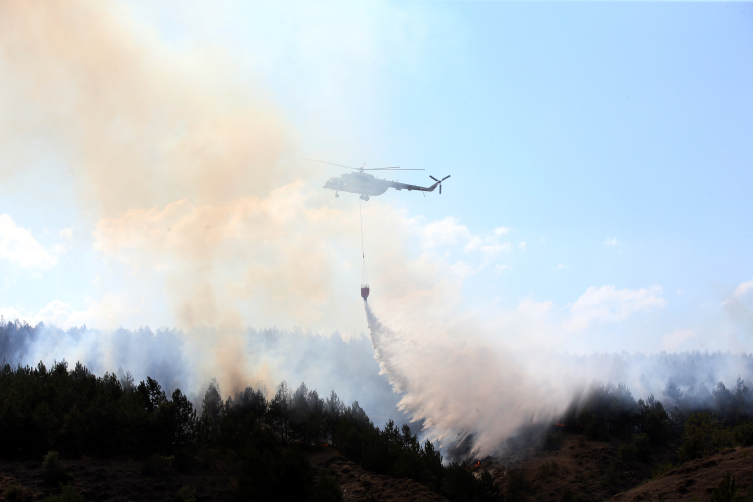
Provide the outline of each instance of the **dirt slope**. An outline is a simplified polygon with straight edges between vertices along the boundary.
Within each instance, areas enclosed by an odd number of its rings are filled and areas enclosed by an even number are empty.
[[[313,466],[319,473],[329,469],[343,489],[344,501],[349,502],[370,500],[379,501],[385,501],[448,502],[445,498],[412,480],[405,479],[372,473],[363,469],[355,463],[340,455],[334,448],[324,448],[318,451],[314,451],[308,456]]]
[[[197,458],[197,462],[185,473],[167,465],[162,471],[145,474],[143,462],[126,458],[114,459],[93,459],[61,460],[71,477],[71,483],[86,501],[172,501],[175,494],[184,486],[193,487],[196,501],[229,501],[233,499],[238,469],[233,459],[217,454],[212,458]],[[310,450],[307,454],[317,475],[329,470],[342,487],[345,502],[365,500],[386,501],[447,502],[444,498],[415,481],[371,473],[343,457],[334,449],[326,447],[318,450]],[[36,501],[60,492],[59,488],[44,481],[41,461],[12,461],[0,460],[0,501],[5,500],[4,494],[10,485],[20,485],[26,494],[20,500]]]
[[[474,469],[489,469],[498,484],[509,494],[511,488],[523,496],[519,500],[577,502],[612,500],[616,502],[649,501],[707,501],[728,470],[736,479],[739,497],[745,496],[748,489],[753,493],[753,448],[732,448],[715,455],[689,462],[667,472],[653,481],[652,472],[660,465],[676,459],[676,444],[652,448],[650,462],[624,461],[619,453],[620,441],[613,439],[606,442],[588,441],[581,435],[565,436],[561,447],[555,451],[543,451],[538,447],[510,449],[499,458],[482,460]]]
[[[488,469],[499,484],[507,490],[517,488],[524,497],[530,500],[554,501],[565,500],[600,501],[608,500],[618,493],[629,490],[651,476],[652,467],[657,463],[666,462],[673,452],[672,447],[658,448],[653,451],[654,463],[624,462],[618,450],[622,443],[616,440],[605,441],[586,441],[583,435],[568,435],[563,438],[561,447],[553,451],[542,451],[539,447],[509,449],[497,460],[487,459],[474,469]]]
[[[642,501],[657,500],[661,497],[665,502],[692,500],[708,500],[712,491],[721,481],[725,472],[729,471],[735,477],[739,495],[745,495],[749,487],[753,493],[753,455],[751,449],[734,448],[726,450],[718,454],[690,462],[668,472],[657,479],[613,497],[612,501]]]

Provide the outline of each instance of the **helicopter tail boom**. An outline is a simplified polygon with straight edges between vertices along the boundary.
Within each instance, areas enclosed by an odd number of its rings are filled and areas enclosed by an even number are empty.
[[[401,190],[405,189],[409,191],[416,191],[433,192],[439,185],[439,192],[441,195],[441,185],[443,181],[450,177],[449,175],[440,180],[437,179],[432,176],[429,176],[436,182],[428,187],[423,187],[414,185],[410,185],[397,182],[392,182],[391,186],[397,190]]]

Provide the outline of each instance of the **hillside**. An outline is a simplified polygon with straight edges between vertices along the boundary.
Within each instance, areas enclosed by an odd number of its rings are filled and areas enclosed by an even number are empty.
[[[693,461],[671,470],[657,479],[615,496],[612,500],[617,501],[638,501],[661,500],[668,502],[690,500],[707,500],[715,488],[721,481],[727,471],[735,478],[739,496],[747,495],[746,500],[753,500],[753,459],[750,448],[742,448],[738,447],[725,450],[715,455]]]
[[[712,491],[722,480],[728,470],[736,479],[739,496],[745,495],[749,485],[753,491],[753,449],[739,447],[726,449],[719,453],[684,463],[653,479],[655,473],[666,466],[676,455],[677,445],[671,444],[652,448],[649,461],[625,460],[619,449],[630,441],[611,438],[607,441],[588,441],[583,434],[563,434],[559,448],[555,450],[545,450],[538,446],[511,448],[497,459],[488,458],[477,462],[473,467],[474,472],[489,470],[499,486],[503,487],[508,500],[553,501],[657,501],[708,500]]]
[[[175,462],[168,459],[161,465],[127,458],[109,459],[84,458],[72,460],[62,460],[65,471],[69,473],[69,482],[84,500],[108,502],[124,501],[167,501],[188,502],[192,499],[196,501],[236,501],[235,493],[240,467],[232,456],[224,455],[217,451],[205,451],[189,466],[176,467]],[[344,457],[330,446],[309,450],[307,454],[316,478],[329,473],[342,489],[343,501],[352,502],[373,499],[383,501],[411,500],[418,502],[443,502],[448,500],[416,481],[370,472]],[[14,500],[37,501],[57,494],[61,491],[54,484],[45,481],[42,461],[0,461],[0,500]]]
[[[68,475],[66,480],[85,501],[151,501],[176,500],[186,502],[192,497],[197,500],[233,501],[234,489],[239,471],[238,466],[224,458],[218,457],[212,458],[206,455],[197,458],[195,466],[178,470],[173,462],[167,461],[162,465],[151,464],[147,461],[127,458],[98,459],[86,458],[60,460]],[[45,471],[41,461],[14,461],[2,460],[0,464],[0,492],[5,500],[20,500],[35,501],[58,495],[60,491],[59,484],[45,479]],[[181,500],[174,497],[182,490],[186,497]]]
[[[336,449],[326,447],[310,452],[309,458],[314,468],[320,475],[326,472],[330,472],[342,489],[344,502],[352,502],[372,500],[387,501],[411,500],[417,502],[444,502],[448,500],[439,494],[430,490],[425,486],[411,479],[401,478],[378,474],[368,471],[344,457]]]
[[[490,469],[496,482],[505,487],[508,493],[513,492],[531,500],[608,500],[617,493],[631,489],[646,479],[650,479],[652,467],[663,462],[673,454],[670,447],[653,449],[653,462],[628,462],[622,459],[619,449],[625,442],[613,438],[608,441],[588,441],[583,434],[563,435],[559,439],[558,449],[544,450],[538,447],[522,448],[513,448],[505,452],[498,460],[486,459],[476,466],[475,470]]]
[[[48,370],[41,362],[36,368],[4,366],[0,372],[0,491],[6,500],[40,500],[53,494],[59,501],[86,500],[270,500],[449,500],[453,502],[502,502],[537,501],[604,501],[621,494],[622,500],[657,500],[711,492],[727,471],[739,477],[739,486],[747,491],[751,462],[746,448],[753,445],[753,395],[740,379],[733,393],[720,382],[712,394],[714,405],[701,412],[693,408],[693,397],[668,411],[652,396],[636,401],[624,385],[594,384],[582,402],[576,403],[553,425],[533,424],[507,440],[502,455],[467,463],[446,457],[429,440],[422,443],[406,423],[400,428],[391,420],[381,428],[371,421],[357,401],[345,406],[334,391],[325,399],[302,383],[294,392],[283,380],[271,399],[249,386],[224,400],[216,386],[210,384],[201,403],[201,414],[178,388],[168,396],[157,381],[149,377],[136,385],[131,378],[121,381],[111,374],[96,376],[78,362],[71,371],[62,361]]]

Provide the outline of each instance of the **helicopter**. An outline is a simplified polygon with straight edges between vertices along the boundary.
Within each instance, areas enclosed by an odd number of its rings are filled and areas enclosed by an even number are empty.
[[[442,193],[442,182],[449,178],[449,175],[439,180],[430,175],[429,177],[436,182],[429,187],[423,187],[377,178],[373,175],[363,172],[368,171],[381,170],[392,171],[423,170],[425,169],[405,169],[397,167],[365,168],[365,162],[360,168],[356,168],[313,159],[303,159],[350,169],[357,171],[353,173],[344,173],[338,177],[332,177],[326,181],[324,188],[335,190],[335,196],[339,198],[339,191],[359,194],[362,200],[368,201],[371,196],[377,196],[383,194],[390,188],[401,190],[431,192],[439,185],[439,193]]]

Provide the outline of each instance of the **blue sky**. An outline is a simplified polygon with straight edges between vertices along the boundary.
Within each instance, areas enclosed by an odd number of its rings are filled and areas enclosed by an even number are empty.
[[[204,192],[195,179],[171,178],[192,155],[175,152],[173,171],[161,172],[163,162],[150,154],[175,143],[182,125],[132,142],[117,104],[82,122],[81,112],[120,100],[118,91],[104,101],[79,102],[91,83],[119,71],[84,70],[69,95],[56,88],[46,105],[18,107],[7,98],[0,102],[8,117],[0,130],[6,153],[0,156],[0,214],[8,216],[0,259],[0,306],[7,317],[125,327],[192,324],[180,314],[193,302],[180,296],[209,286],[218,305],[232,305],[233,315],[202,313],[219,324],[236,314],[245,324],[290,326],[355,333],[366,330],[356,291],[359,275],[355,196],[335,199],[320,186],[340,169],[306,165],[303,156],[349,165],[396,165],[427,170],[400,174],[400,181],[419,184],[450,174],[442,195],[390,192],[369,202],[365,228],[374,292],[394,293],[393,301],[416,309],[414,301],[397,293],[411,287],[449,298],[455,309],[486,315],[495,326],[543,324],[539,343],[581,330],[573,344],[557,344],[562,351],[710,349],[751,350],[753,258],[753,169],[753,7],[750,3],[472,2],[229,2],[219,3],[123,2],[116,7],[101,8],[135,46],[132,67],[146,75],[144,103],[170,102],[178,125],[197,120],[208,145],[237,106],[253,115],[261,108],[282,125],[274,172],[234,178],[232,194],[243,208],[252,194],[278,208],[273,190],[296,185],[283,198],[302,211],[288,221],[284,248],[315,245],[319,252],[296,275],[312,292],[322,283],[327,292],[292,312],[285,311],[287,271],[310,258],[289,257],[289,263],[261,250],[244,262],[240,249],[276,238],[272,223],[261,240],[243,241],[235,227],[223,235],[208,262],[184,256],[189,245],[153,237],[173,229],[164,221],[206,205],[208,214],[222,213],[225,198]],[[116,205],[100,189],[101,173],[119,172],[141,162],[154,162],[141,179],[146,196],[129,199],[115,181],[104,188],[124,195]],[[89,152],[97,138],[75,134],[80,130],[105,130],[117,153]],[[21,64],[3,80],[15,88],[41,77]],[[35,68],[47,68],[66,58],[50,51]],[[385,268],[396,260],[416,277]],[[165,81],[180,89],[175,96],[163,89]],[[237,275],[248,277],[249,284],[234,284]],[[491,334],[509,342],[517,335]],[[242,149],[242,139],[225,150]],[[159,128],[153,117],[143,123]],[[31,264],[20,256],[38,256]]]

